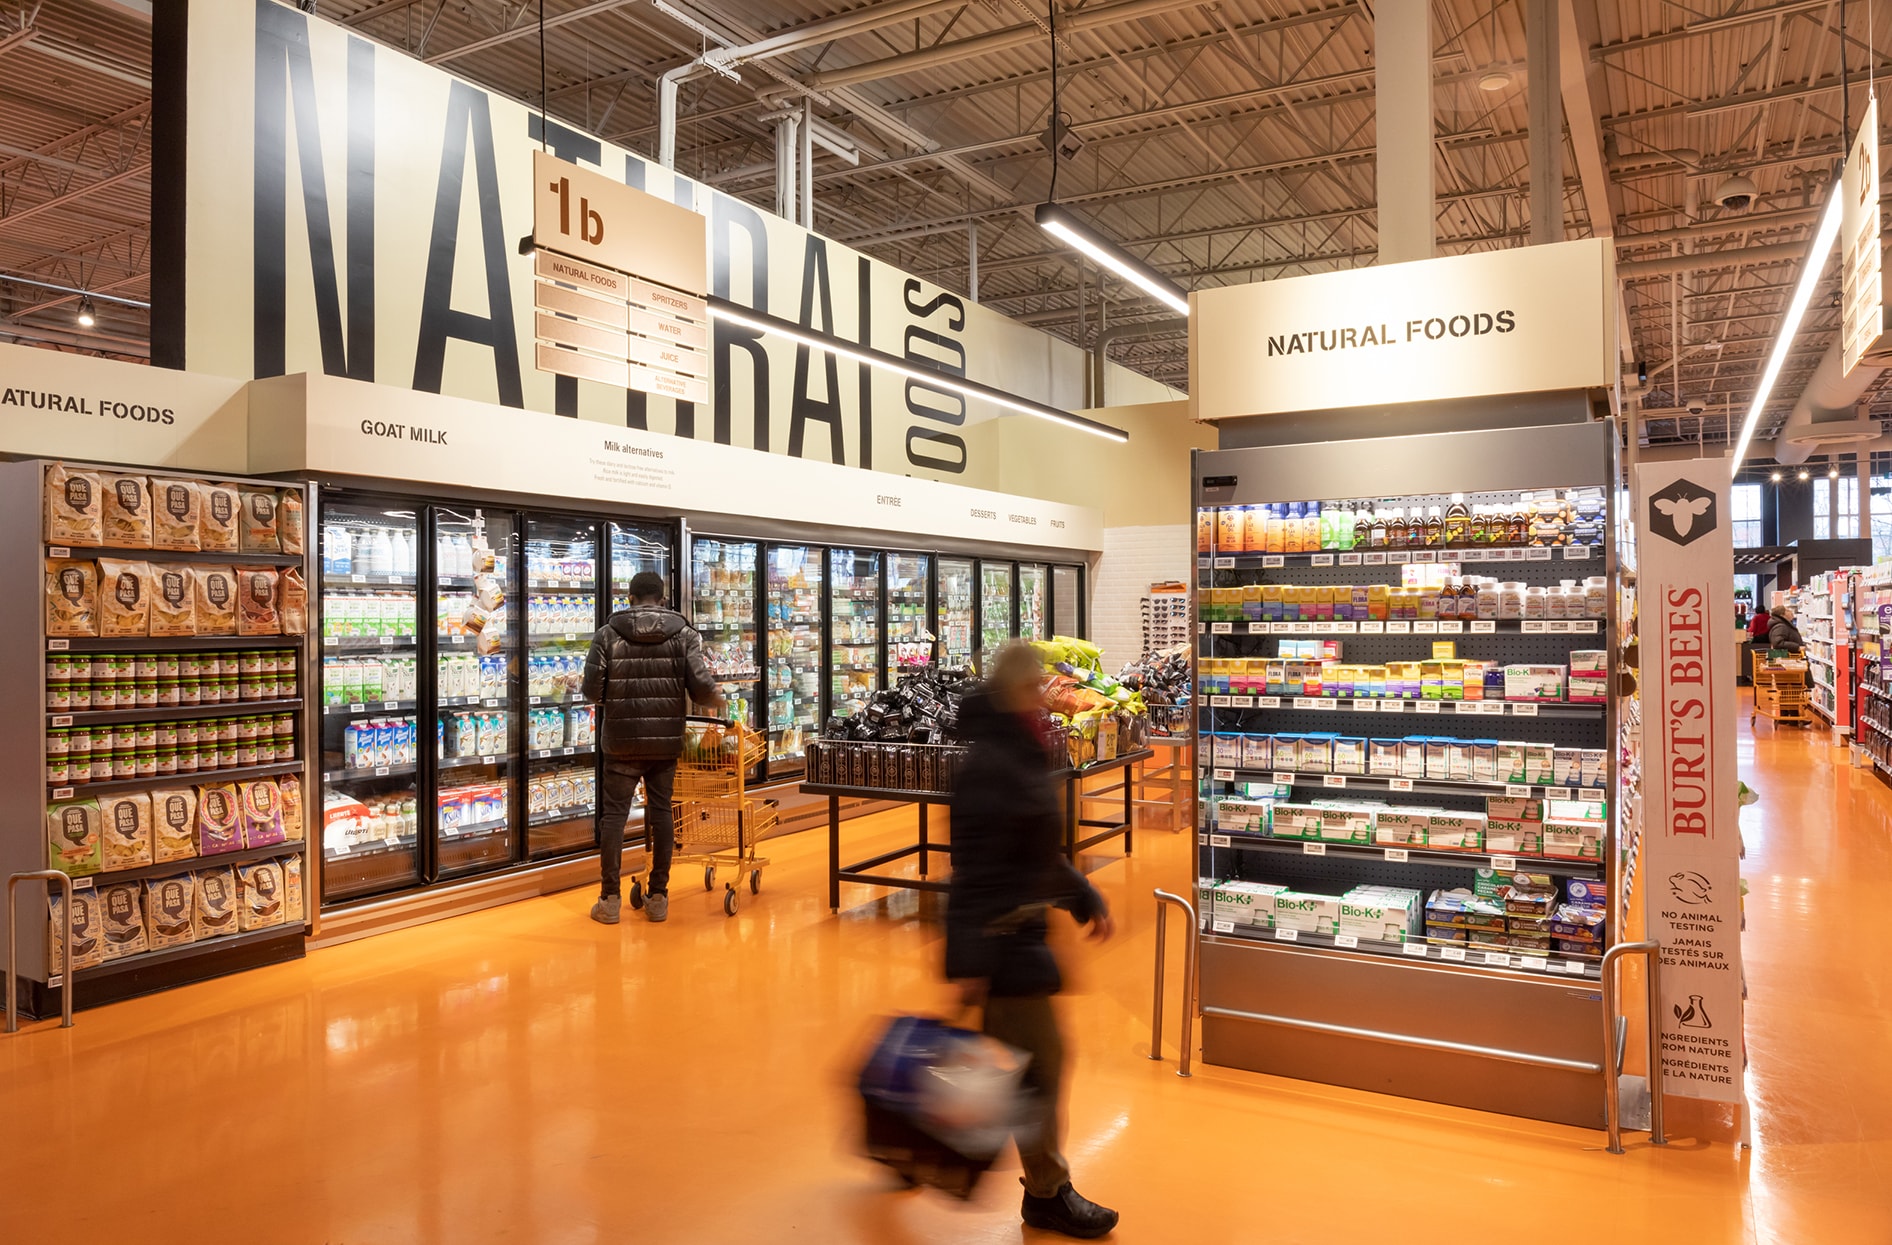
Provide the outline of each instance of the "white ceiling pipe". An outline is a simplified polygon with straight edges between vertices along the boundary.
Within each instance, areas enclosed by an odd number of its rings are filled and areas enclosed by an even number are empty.
[[[1804,242],[1691,253],[1649,260],[1618,263],[1616,273],[1619,280],[1625,280],[1699,270],[1798,260],[1805,256],[1807,248]]]
[[[1785,465],[1798,465],[1808,460],[1818,447],[1814,441],[1790,441],[1792,433],[1825,423],[1851,423],[1856,419],[1855,404],[1885,369],[1859,366],[1849,375],[1842,375],[1841,343],[1837,335],[1833,344],[1820,359],[1776,439],[1774,458]],[[1853,444],[1836,445],[1835,450],[1852,450]]]

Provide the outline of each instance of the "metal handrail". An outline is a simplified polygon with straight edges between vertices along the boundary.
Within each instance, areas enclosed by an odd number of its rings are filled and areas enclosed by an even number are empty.
[[[6,909],[8,943],[4,984],[6,1016],[5,1031],[10,1034],[18,1030],[17,953],[18,946],[15,893],[20,882],[35,880],[57,883],[61,889],[63,902],[64,935],[61,944],[60,967],[62,1028],[72,1028],[74,986],[72,969],[74,908],[72,878],[56,869],[12,874],[7,880]]]
[[[1170,904],[1178,906],[1188,914],[1188,926],[1184,950],[1185,976],[1183,991],[1178,1076],[1191,1077],[1191,1068],[1194,1018],[1197,1004],[1197,969],[1199,957],[1200,925],[1195,907],[1183,897],[1159,888],[1152,892],[1157,902],[1152,1030],[1150,1060],[1161,1060],[1161,1023],[1165,992],[1167,912]]]
[[[1621,956],[1638,953],[1647,957],[1646,981],[1651,1144],[1665,1145],[1663,1079],[1659,1004],[1660,944],[1655,941],[1618,943],[1606,950],[1601,966],[1604,1030],[1606,1122],[1609,1154],[1624,1154],[1621,1138],[1620,1059],[1616,1046],[1616,1031],[1621,1022],[1617,980],[1612,970]]]

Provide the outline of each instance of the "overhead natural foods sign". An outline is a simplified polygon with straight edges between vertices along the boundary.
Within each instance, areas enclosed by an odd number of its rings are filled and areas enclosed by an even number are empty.
[[[1191,401],[1198,419],[1213,420],[1490,395],[1607,388],[1616,383],[1612,254],[1605,240],[1583,240],[1203,290],[1193,293],[1190,326]]]

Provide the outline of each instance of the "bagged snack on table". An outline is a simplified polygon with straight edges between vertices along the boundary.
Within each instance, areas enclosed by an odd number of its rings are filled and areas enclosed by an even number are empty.
[[[152,540],[152,513],[148,482],[144,475],[101,473],[102,509],[102,544],[112,547],[148,548]]]
[[[45,539],[48,544],[74,546],[97,546],[103,543],[101,479],[97,472],[69,467],[62,462],[48,465],[45,478]]]
[[[193,930],[195,941],[238,932],[236,876],[234,869],[226,867],[219,869],[200,870],[194,875],[196,880],[193,916]]]
[[[237,629],[239,634],[251,636],[274,636],[282,633],[282,622],[279,601],[280,578],[276,569],[269,567],[247,567],[236,567],[238,588]]]
[[[151,572],[148,563],[102,559],[97,562],[99,578],[99,635],[105,638],[142,637],[150,634]]]
[[[283,920],[283,883],[281,866],[273,860],[238,867],[239,899],[237,910],[239,929],[244,932],[281,924]]]
[[[198,855],[206,856],[239,850],[243,845],[239,822],[239,808],[235,784],[206,784],[199,789],[198,803],[197,838]]]
[[[232,568],[220,566],[192,566],[190,570],[193,578],[197,634],[208,636],[237,635],[237,580]]]
[[[239,491],[241,504],[240,543],[243,552],[281,553],[280,524],[280,512],[277,492],[273,489],[245,487]]]
[[[76,877],[98,873],[102,867],[102,840],[98,800],[86,799],[53,804],[47,810],[48,867]]]
[[[304,507],[300,491],[292,488],[284,490],[278,509],[278,521],[281,552],[288,554],[300,554],[305,551]]]
[[[201,546],[199,533],[202,498],[199,484],[195,481],[152,478],[151,483],[153,530],[151,543],[153,548],[168,550],[198,550]]]
[[[107,872],[149,865],[153,858],[151,800],[147,793],[120,793],[100,798],[101,857],[103,869]]]
[[[191,874],[186,874],[145,882],[143,898],[145,907],[147,936],[151,949],[156,949],[188,943],[194,940],[195,883]]]
[[[231,484],[206,484],[200,485],[202,500],[199,512],[199,539],[202,550],[235,552],[240,549],[239,519],[240,515],[240,497],[238,488]]]
[[[156,637],[194,636],[197,630],[197,622],[194,580],[189,567],[175,564],[152,564],[150,568],[149,589],[149,635]]]
[[[271,778],[237,784],[239,823],[243,846],[251,848],[283,842],[285,837],[281,814],[281,797],[277,783]]]
[[[50,637],[96,637],[99,633],[99,612],[97,594],[97,568],[93,562],[50,559],[45,562],[46,634]]]
[[[142,953],[149,949],[145,928],[141,885],[135,881],[99,887],[104,947],[104,958],[108,961]]]
[[[96,891],[86,890],[73,893],[72,963],[68,966],[63,960],[61,944],[65,933],[64,898],[55,892],[50,901],[50,923],[48,945],[48,973],[92,967],[104,961],[101,912]]]
[[[196,831],[197,799],[195,789],[190,787],[155,789],[150,794],[153,835],[153,858],[156,863],[164,863],[196,857]]]

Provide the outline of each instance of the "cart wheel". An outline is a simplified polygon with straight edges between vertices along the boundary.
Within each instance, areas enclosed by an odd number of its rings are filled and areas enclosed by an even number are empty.
[[[752,894],[759,894],[761,887],[761,869],[752,870],[749,876],[750,889]]]
[[[736,889],[731,885],[726,890],[723,906],[726,916],[732,917],[736,914],[738,906],[738,899]]]
[[[704,872],[704,888],[707,892],[714,889],[714,882],[715,870],[714,866],[706,866]]]
[[[641,881],[633,880],[630,891],[629,900],[630,905],[633,910],[641,910],[645,903],[645,897]]]

